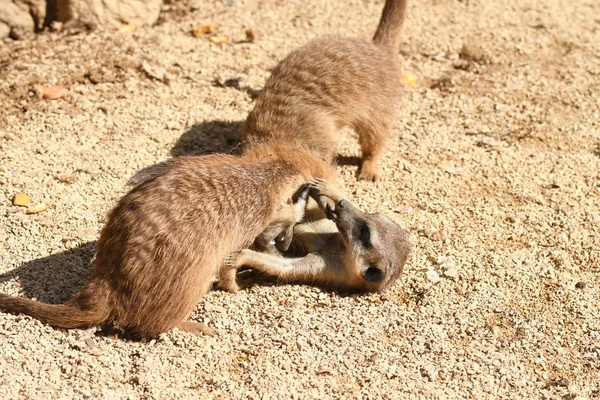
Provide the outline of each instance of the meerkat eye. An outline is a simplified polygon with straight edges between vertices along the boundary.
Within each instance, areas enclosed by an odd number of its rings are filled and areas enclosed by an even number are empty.
[[[371,234],[369,226],[367,224],[363,224],[360,228],[359,238],[364,245],[368,246],[370,243]]]

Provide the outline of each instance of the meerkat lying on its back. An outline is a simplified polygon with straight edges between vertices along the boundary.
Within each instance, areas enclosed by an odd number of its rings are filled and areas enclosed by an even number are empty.
[[[362,152],[362,164],[357,178],[365,180],[377,180],[380,176],[378,161],[389,138],[399,99],[400,84],[397,57],[400,41],[400,32],[405,16],[406,0],[386,0],[380,21],[372,42],[358,39],[335,37],[326,37],[315,40],[289,54],[274,70],[246,121],[242,134],[242,142],[248,147],[264,140],[282,140],[299,139],[303,145],[330,160],[337,148],[339,129],[344,126],[350,126],[357,132]]]
[[[232,269],[247,266],[275,277],[283,282],[317,284],[333,289],[364,292],[382,291],[393,285],[401,274],[411,252],[411,246],[406,231],[393,221],[379,213],[371,214],[364,213],[356,208],[326,181],[316,181],[313,185],[310,193],[330,220],[324,219],[296,224],[294,231],[294,242],[302,253],[307,254],[302,257],[290,258],[245,249],[234,255],[229,262]],[[335,208],[330,207],[328,200],[335,202]]]
[[[110,213],[97,245],[92,276],[85,286],[68,302],[56,305],[0,294],[0,309],[29,315],[45,323],[62,328],[80,328],[110,323],[144,337],[151,337],[176,327],[186,331],[210,333],[211,329],[203,324],[185,321],[200,299],[208,290],[229,254],[249,246],[262,234],[274,235],[292,225],[303,215],[307,192],[305,182],[315,177],[331,177],[334,173],[330,166],[300,149],[294,149],[294,154],[303,160],[286,159],[287,152],[283,151],[268,159],[239,158],[231,156],[181,157],[162,164],[157,173],[149,173],[128,193],[122,198]],[[231,273],[220,273],[221,284],[226,287],[231,279]],[[288,200],[300,188],[296,205],[290,205]],[[268,235],[264,240],[273,240]]]

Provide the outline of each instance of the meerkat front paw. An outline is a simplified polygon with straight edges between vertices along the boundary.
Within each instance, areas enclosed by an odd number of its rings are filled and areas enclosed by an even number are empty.
[[[331,207],[331,206],[326,199],[331,200],[334,204],[338,202],[346,197],[344,193],[335,185],[328,181],[321,178],[315,178],[309,182],[310,190],[310,195],[319,205],[326,212],[328,206]]]

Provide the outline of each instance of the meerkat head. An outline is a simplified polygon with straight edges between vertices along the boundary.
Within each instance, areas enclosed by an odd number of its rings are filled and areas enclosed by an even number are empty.
[[[411,247],[407,232],[396,223],[381,213],[367,214],[355,207],[347,200],[341,200],[335,205],[335,209],[327,208],[326,213],[329,218],[334,221],[346,246],[346,261],[353,267],[354,271],[352,271],[368,291],[381,291],[391,286],[401,274],[411,252]]]

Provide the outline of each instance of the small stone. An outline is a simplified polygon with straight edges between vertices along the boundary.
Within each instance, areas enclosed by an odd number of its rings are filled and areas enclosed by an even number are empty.
[[[430,238],[435,241],[444,241],[446,240],[446,236],[443,232],[439,231],[436,231],[432,233]]]
[[[61,183],[70,184],[75,183],[78,179],[78,177],[76,175],[72,174],[68,175],[64,175],[57,178]]]
[[[585,289],[587,287],[587,283],[582,281],[575,283],[575,287],[578,289]]]
[[[245,32],[247,42],[253,43],[255,41],[255,37],[254,33],[251,29],[247,29]]]
[[[50,100],[54,100],[64,96],[66,92],[64,88],[60,86],[50,86],[52,87],[47,87],[42,89],[42,98],[45,99]]]
[[[445,167],[444,165],[444,171],[452,175],[459,175],[464,173],[465,171],[466,170],[462,167],[459,167],[450,165],[446,165]]]
[[[146,74],[149,78],[155,79],[162,82],[165,82],[169,79],[166,79],[166,71],[162,68],[160,66],[152,65],[145,61],[143,62],[142,63],[142,69]]]
[[[138,374],[132,378],[132,383],[136,385],[143,385],[145,381],[145,379],[144,375]]]
[[[460,60],[462,59],[474,62],[480,63],[486,60],[487,56],[483,48],[475,44],[471,43],[465,43],[461,49],[459,53]]]
[[[458,274],[458,268],[457,268],[455,259],[451,256],[452,257],[443,257],[443,258],[440,264],[443,269],[443,274],[445,277],[452,278],[456,278]],[[438,256],[438,263],[440,258]]]
[[[552,384],[553,386],[566,387],[568,387],[570,383],[570,382],[568,379],[564,378],[558,378],[554,380],[553,379]]]
[[[429,281],[435,284],[439,282],[440,280],[439,274],[433,269],[429,269],[426,273],[426,276]]]
[[[445,270],[444,271],[444,276],[450,278],[456,278],[458,275],[458,270],[456,266],[452,266]]]
[[[427,378],[430,382],[435,382],[437,379],[438,374],[433,365],[429,364],[422,366],[421,368],[421,372],[423,376]]]

